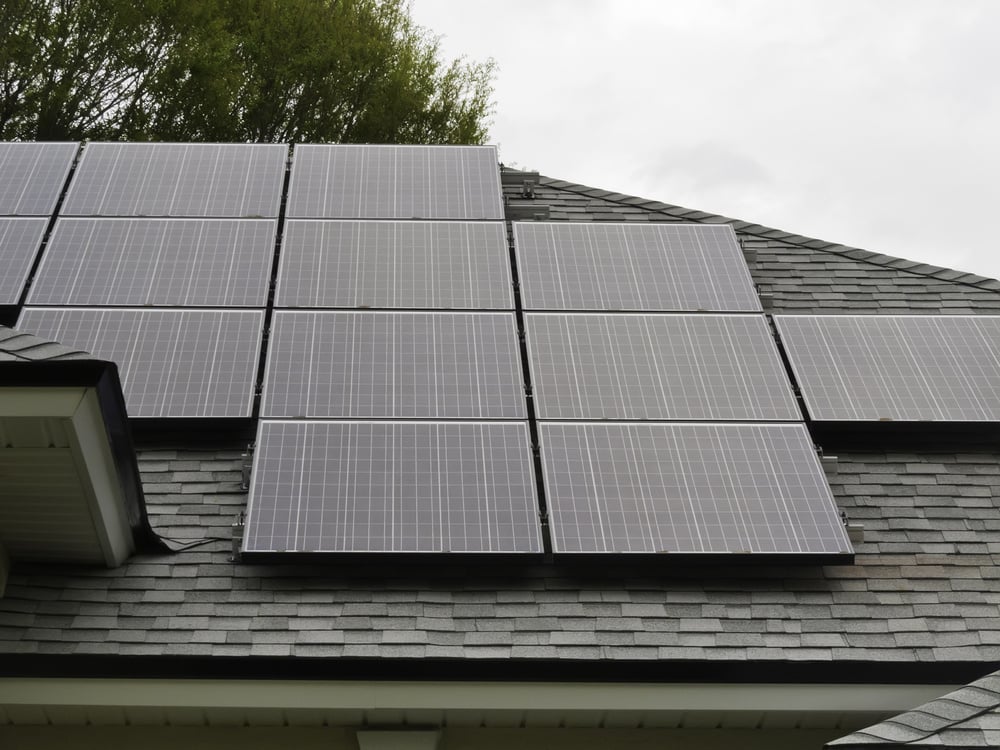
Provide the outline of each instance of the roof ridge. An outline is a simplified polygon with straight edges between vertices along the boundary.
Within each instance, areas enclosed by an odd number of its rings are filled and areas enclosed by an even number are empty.
[[[15,361],[30,362],[72,359],[97,359],[88,352],[61,344],[61,343],[42,338],[33,334],[0,325],[0,358],[6,356]]]
[[[733,226],[735,231],[770,240],[776,240],[882,267],[886,267],[920,276],[961,284],[1000,293],[1000,281],[969,272],[965,272],[879,253],[838,243],[834,243],[734,218],[592,187],[542,175],[539,180],[552,187],[569,192],[636,207],[698,223],[724,223]]]
[[[895,716],[830,742],[826,747],[833,748],[855,744],[862,738],[872,738],[881,742],[892,742],[901,746],[920,743],[929,738],[966,723],[983,715],[996,711],[998,707],[996,692],[979,684],[1000,673],[992,673],[971,683]],[[918,735],[910,739],[897,741],[888,740],[870,731],[884,725],[895,725],[906,729]],[[947,702],[973,709],[963,717],[950,719],[928,710],[932,705]],[[939,726],[931,730],[920,729],[899,719],[909,714],[920,714],[942,721]],[[963,693],[967,694],[974,691],[984,693],[995,701],[988,705],[975,706],[955,696]]]

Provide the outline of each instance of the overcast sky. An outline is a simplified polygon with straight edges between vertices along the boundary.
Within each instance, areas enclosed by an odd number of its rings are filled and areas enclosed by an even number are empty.
[[[496,111],[491,136],[503,162],[567,180],[747,220],[813,237],[1000,278],[1000,249],[996,225],[1000,191],[1000,0],[759,0],[411,0],[414,20],[441,35],[445,55],[497,60]]]

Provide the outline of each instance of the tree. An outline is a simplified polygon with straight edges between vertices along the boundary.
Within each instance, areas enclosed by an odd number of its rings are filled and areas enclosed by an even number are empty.
[[[486,138],[495,67],[493,62],[443,61],[437,38],[414,23],[403,0],[46,0],[5,0],[0,16],[0,137],[8,139],[127,139],[136,140],[481,143]]]

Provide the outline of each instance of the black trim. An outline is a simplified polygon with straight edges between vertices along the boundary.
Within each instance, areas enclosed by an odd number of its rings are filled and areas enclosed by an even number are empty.
[[[541,563],[553,574],[574,573],[589,575],[601,571],[614,571],[623,568],[635,570],[634,566],[641,566],[644,574],[668,573],[680,567],[700,566],[703,571],[706,566],[779,566],[789,564],[800,566],[851,565],[855,563],[855,552],[831,553],[676,553],[672,552],[654,553],[553,553],[548,551],[512,553],[502,552],[356,552],[262,551],[242,550],[242,561],[249,563],[300,565],[362,566],[366,571],[385,569],[387,578],[395,578],[399,572],[399,565],[406,565],[411,572],[418,571],[422,575],[453,577],[464,573],[452,566],[470,566],[479,573],[484,567],[503,564],[503,572],[516,577],[536,572]]]
[[[165,449],[169,448],[198,449],[228,447],[233,450],[244,450],[249,442],[254,439],[256,432],[256,422],[249,417],[229,418],[208,417],[168,418],[153,418],[145,417],[129,419],[131,430],[135,446],[144,449]]]
[[[15,326],[21,309],[16,305],[0,305],[0,326],[11,328]]]
[[[658,660],[616,661],[497,659],[336,659],[293,657],[219,657],[70,655],[58,654],[4,654],[0,660],[0,677],[141,679],[205,679],[483,682],[610,682],[667,684],[671,683],[800,684],[877,684],[894,685],[917,684],[965,685],[999,669],[1000,662],[971,661],[921,662],[851,661],[830,662]]]
[[[984,422],[905,422],[883,421],[820,422],[810,421],[807,426],[814,441],[832,454],[839,450],[856,452],[869,450],[880,451],[890,450],[900,452],[912,451],[953,452],[995,451],[1000,439],[1000,424]]]

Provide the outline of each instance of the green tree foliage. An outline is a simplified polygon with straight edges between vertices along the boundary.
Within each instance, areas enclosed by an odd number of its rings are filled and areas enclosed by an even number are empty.
[[[0,5],[0,138],[34,140],[85,139],[172,140],[181,141],[481,143],[486,137],[492,97],[493,62],[444,61],[436,37],[413,23],[404,0],[1,0]]]

